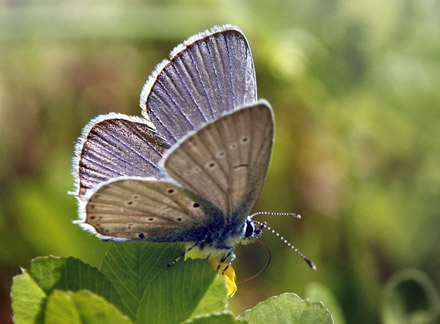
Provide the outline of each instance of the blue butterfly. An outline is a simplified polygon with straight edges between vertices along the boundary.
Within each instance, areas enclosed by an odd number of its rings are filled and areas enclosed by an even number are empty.
[[[75,149],[74,167],[80,216],[79,225],[103,239],[119,241],[140,240],[159,242],[187,242],[190,248],[199,247],[211,255],[219,255],[222,263],[229,259],[228,266],[235,259],[234,246],[240,241],[257,237],[265,225],[249,216],[261,192],[270,161],[274,132],[274,120],[272,108],[266,100],[257,100],[255,69],[249,45],[244,35],[238,27],[226,25],[193,36],[172,50],[169,60],[161,61],[142,89],[140,102],[143,118],[111,113],[94,118],[84,129]],[[310,265],[315,266],[303,256]]]

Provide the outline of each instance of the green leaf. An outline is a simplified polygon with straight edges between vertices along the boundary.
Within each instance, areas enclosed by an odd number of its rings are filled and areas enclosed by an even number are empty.
[[[45,324],[56,324],[60,323],[73,324],[92,324],[96,323],[105,324],[131,324],[133,323],[128,317],[124,315],[112,304],[100,296],[86,290],[80,291],[75,293],[56,290],[49,296],[46,309]]]
[[[205,260],[186,260],[188,261],[176,264],[160,274],[155,280],[148,285],[140,304],[136,319],[136,324],[151,323],[161,323],[168,324],[179,323],[191,317],[197,309],[202,299],[206,295],[213,295],[207,292],[218,273],[213,270],[211,264]],[[206,311],[222,311],[224,306],[219,310],[216,302],[209,301],[204,306],[200,306],[198,310],[202,309]],[[213,306],[211,310],[208,305]],[[216,282],[213,286],[217,286]]]
[[[202,315],[186,321],[182,323],[185,324],[244,324],[248,323],[248,322],[241,320],[237,320],[233,314],[229,312],[222,312],[224,313],[219,313],[207,315]]]
[[[216,275],[213,282],[209,287],[205,294],[190,317],[195,317],[198,315],[207,314],[224,310],[227,300],[227,290],[225,278],[219,275]]]
[[[253,308],[244,312],[237,318],[246,320],[250,323],[254,324],[263,323],[279,324],[283,323],[290,324],[330,324],[334,323],[331,315],[322,303],[305,301],[303,300],[295,294],[287,293],[278,296],[272,297],[258,304]]]
[[[404,324],[409,323],[413,324],[424,323],[438,323],[440,319],[440,307],[439,298],[435,289],[435,285],[423,272],[416,270],[406,270],[394,275],[389,281],[386,287],[385,299],[382,310],[383,323],[388,324]]]
[[[335,323],[342,324],[346,323],[340,304],[336,297],[331,290],[323,285],[316,283],[312,283],[307,286],[306,293],[307,298],[311,300],[309,301],[322,302],[326,306],[331,313],[333,317]]]
[[[120,309],[123,310],[122,302],[116,290],[106,278],[95,268],[75,258],[69,257],[40,257],[33,260],[30,265],[29,274],[32,278],[47,295],[51,294],[55,289],[75,291],[87,289],[103,297]]]
[[[12,307],[14,315],[14,324],[43,323],[43,311],[46,294],[30,276],[25,270],[24,273],[14,277],[11,292]]]
[[[100,270],[113,285],[117,290],[123,301],[126,313],[134,320],[135,319],[139,303],[147,287],[156,277],[161,272],[167,270],[167,265],[173,261],[185,251],[183,244],[178,244],[142,242],[135,242],[131,243],[114,243],[107,252],[102,262]]]
[[[66,292],[59,290],[55,290],[48,298],[45,314],[45,324],[59,323],[74,324],[81,324],[81,319],[78,311],[76,308],[74,303],[71,298],[71,293]]]

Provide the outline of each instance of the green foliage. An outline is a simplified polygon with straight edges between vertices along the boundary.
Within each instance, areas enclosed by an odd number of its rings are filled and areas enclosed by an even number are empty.
[[[340,304],[337,299],[333,292],[327,287],[321,284],[315,283],[311,283],[307,286],[306,293],[306,297],[312,301],[318,302],[322,302],[331,313],[335,323],[342,324],[346,324],[344,317]]]
[[[31,277],[26,271],[24,273],[13,278],[13,284],[11,292],[12,307],[14,312],[14,320],[15,324],[38,323],[43,323],[43,310],[47,295],[45,293]]]
[[[136,323],[179,323],[189,318],[193,317],[194,310],[199,307],[209,311],[209,307],[199,305],[206,302],[202,298],[212,283],[216,274],[208,262],[200,260],[192,260],[190,261],[177,264],[167,271],[158,276],[147,288],[146,293],[140,303],[136,318]],[[223,299],[226,294],[226,288],[224,280],[223,283],[223,288],[216,297]],[[220,309],[214,309],[210,311],[222,311],[224,307],[224,303]],[[208,299],[207,303],[212,306],[212,300]]]
[[[87,289],[99,295],[104,296],[117,307],[122,310],[122,305],[120,297],[117,291],[105,277],[95,268],[77,259],[70,257],[40,257],[32,261],[28,272],[30,276],[47,295],[50,295],[54,290],[59,289],[67,291],[78,291],[83,289]]]
[[[424,273],[416,270],[406,270],[393,276],[388,283],[385,292],[385,300],[382,306],[382,315],[384,324],[428,324],[439,323],[440,319],[440,300],[432,282]]]
[[[160,274],[164,271],[164,267],[172,260],[174,260],[185,251],[182,246],[177,244],[161,244],[155,243],[147,244],[132,243],[128,244],[112,244],[102,261],[100,270],[117,290],[122,298],[125,309],[128,315],[132,318],[136,318],[136,314],[143,295],[147,293],[148,287],[156,278]]]
[[[250,323],[296,324],[311,324],[315,323],[330,324],[334,323],[331,315],[322,303],[305,301],[295,294],[288,293],[278,296],[272,297],[265,301],[260,303],[250,310],[243,313],[239,318],[246,320]]]
[[[122,310],[122,305],[121,300],[116,290],[111,284],[97,269],[90,266],[77,259],[70,257],[43,257],[32,260],[29,270],[14,278],[14,283],[12,289],[12,305],[15,315],[14,319],[16,323],[43,323],[44,316],[47,305],[47,299],[52,293],[58,289],[66,291],[78,291],[85,289],[104,297],[111,302],[117,307]],[[55,304],[59,300],[55,298]]]
[[[73,324],[92,324],[97,323],[120,324],[131,324],[133,323],[128,316],[123,315],[121,311],[102,297],[86,290],[76,292],[55,290],[48,298],[45,313],[45,324],[56,324],[60,323]]]
[[[311,281],[325,286],[340,306],[345,323],[370,324],[383,322],[385,288],[391,275],[408,268],[417,268],[432,279],[431,290],[440,290],[440,122],[440,0],[391,0],[387,1],[319,0],[168,1],[148,0],[91,2],[83,1],[4,1],[0,7],[0,217],[0,322],[10,322],[9,292],[12,278],[27,261],[41,255],[66,255],[78,258],[99,269],[119,292],[125,312],[132,317],[143,294],[132,289],[138,282],[128,282],[125,292],[99,264],[110,245],[72,225],[76,212],[75,198],[65,193],[73,188],[70,172],[73,145],[84,125],[99,113],[117,112],[140,116],[138,102],[140,89],[156,64],[166,57],[171,49],[189,36],[217,24],[231,23],[240,26],[248,38],[255,62],[259,97],[267,99],[274,108],[276,127],[274,151],[263,193],[254,211],[299,212],[304,217],[300,222],[281,217],[261,217],[318,265],[317,273],[304,269],[303,261],[267,232],[261,236],[272,252],[272,266],[255,281],[242,286],[228,304],[236,315],[269,296],[294,291],[313,300],[317,294],[338,321],[337,310],[325,291],[308,291]],[[238,249],[234,265],[239,279],[251,276],[266,264],[266,255],[257,244]],[[22,302],[26,313],[15,312],[15,319],[37,312],[42,290],[34,281],[34,289],[26,289],[26,298],[14,302],[14,310]],[[33,279],[24,275],[14,279],[13,297],[24,282]]]
[[[225,313],[220,313],[208,315],[205,315],[199,316],[184,322],[181,324],[244,324],[249,323],[241,320],[237,320],[233,314],[228,312],[223,312]]]
[[[63,323],[117,323],[128,324],[161,323],[165,324],[182,323],[190,324],[217,323],[221,324],[234,323],[262,323],[277,314],[280,323],[293,323],[294,319],[300,323],[332,323],[331,316],[322,304],[307,302],[292,294],[287,294],[271,298],[245,313],[237,320],[231,312],[226,311],[227,293],[225,279],[219,275],[206,260],[187,260],[167,268],[166,264],[181,254],[183,250],[181,244],[139,243],[117,243],[112,245],[102,262],[101,271],[71,257],[52,257],[36,258],[31,262],[30,269],[15,277],[11,295],[13,303],[14,319],[16,324],[44,323],[48,324]]]

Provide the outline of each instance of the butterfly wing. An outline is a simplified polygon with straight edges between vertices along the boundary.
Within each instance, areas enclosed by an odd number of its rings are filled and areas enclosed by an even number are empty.
[[[123,240],[142,239],[159,242],[186,241],[202,241],[207,234],[207,230],[215,221],[224,219],[220,210],[208,202],[185,189],[168,181],[161,181],[136,177],[128,177],[108,181],[98,186],[95,191],[90,193],[80,206],[80,212],[82,220],[79,224],[86,229],[96,234],[102,239]]]
[[[272,149],[274,128],[272,110],[268,102],[261,100],[256,103],[241,108],[218,119],[184,138],[165,153],[163,160],[164,167],[169,176],[186,188],[220,208],[228,218],[227,223],[241,224],[250,212],[261,192],[269,164]]]
[[[206,237],[222,240],[213,233],[229,224],[237,225],[236,229],[240,228],[260,194],[269,163],[273,139],[273,125],[272,110],[267,102],[260,101],[252,105],[243,107],[234,112],[224,116],[189,135],[176,144],[164,155],[163,166],[171,177],[180,183],[180,185],[168,180],[147,179],[138,177],[127,177],[110,180],[99,185],[84,198],[80,205],[81,225],[104,239],[125,240],[140,238],[152,241],[191,241],[202,242]]]
[[[124,176],[139,176],[161,178],[160,169],[158,163],[169,144],[161,137],[157,133],[150,122],[142,118],[132,117],[121,114],[109,114],[100,116],[91,121],[83,130],[82,135],[76,144],[73,165],[78,197],[84,197],[89,190],[98,184],[112,178]]]
[[[155,125],[159,133],[163,135],[169,143],[173,144],[191,131],[199,129],[203,125],[216,119],[226,112],[248,103],[256,102],[256,82],[254,65],[250,49],[247,40],[238,27],[226,25],[196,35],[190,38],[171,52],[169,61],[165,60],[158,65],[142,90],[140,102],[144,117],[150,119]]]

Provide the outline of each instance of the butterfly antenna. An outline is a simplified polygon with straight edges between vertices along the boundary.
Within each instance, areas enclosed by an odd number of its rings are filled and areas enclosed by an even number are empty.
[[[296,253],[305,260],[312,270],[316,271],[317,269],[314,263],[301,252],[290,243],[282,236],[277,232],[273,229],[268,226],[264,223],[257,221],[253,220],[253,222],[259,225],[263,228],[265,228],[267,229],[274,234],[279,238],[288,246]]]
[[[297,213],[285,213],[267,212],[258,212],[251,215],[250,218],[252,218],[256,216],[263,215],[281,216],[290,216],[299,219],[301,219],[301,215]]]
[[[268,260],[264,268],[257,273],[253,275],[252,276],[240,281],[237,281],[237,284],[241,284],[252,280],[258,277],[263,273],[265,272],[265,271],[269,266],[271,262],[271,253],[269,248],[261,239],[257,238],[257,240],[262,246],[266,248],[266,250],[268,253]]]

